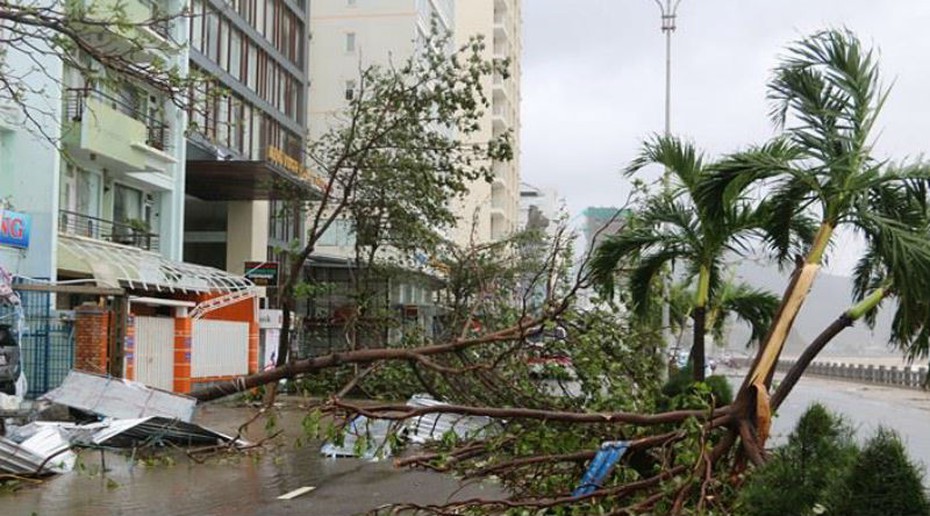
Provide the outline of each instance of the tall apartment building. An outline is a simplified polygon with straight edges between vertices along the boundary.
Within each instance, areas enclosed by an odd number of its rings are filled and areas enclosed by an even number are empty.
[[[496,162],[492,164],[494,178],[490,185],[482,181],[475,181],[461,207],[461,223],[457,226],[453,238],[461,246],[471,242],[479,243],[504,239],[518,229],[520,206],[520,94],[522,43],[522,23],[521,0],[461,0],[456,3],[455,36],[458,45],[466,43],[470,37],[479,34],[483,35],[487,44],[485,58],[510,59],[510,74],[508,78],[498,76],[488,79],[485,90],[491,92],[491,107],[481,122],[481,129],[472,137],[478,142],[511,131],[515,158],[508,162]]]
[[[214,80],[195,91],[187,138],[186,173],[185,255],[189,260],[243,274],[246,262],[281,262],[279,250],[302,238],[303,216],[282,200],[285,191],[294,188],[306,189],[306,195],[312,195],[313,181],[303,164],[307,129],[308,68],[307,38],[308,0],[192,0],[191,9],[189,62],[192,73],[207,75]]]
[[[338,122],[337,117],[357,90],[360,71],[370,65],[386,65],[407,61],[430,33],[432,20],[436,20],[441,31],[454,31],[455,4],[453,0],[314,0],[311,11],[310,69],[312,77],[309,107],[309,132],[311,140],[319,138]],[[355,242],[349,221],[336,221],[317,244],[311,271],[311,280],[331,284],[334,294],[314,299],[303,310],[308,345],[312,353],[344,346],[346,341],[344,322],[354,309],[354,301],[347,293],[356,274],[352,272]],[[413,271],[378,278],[378,289],[385,292],[385,307],[397,311],[405,327],[409,325],[423,329],[428,336],[432,332],[435,315],[435,278]],[[367,336],[373,343],[376,338],[397,339],[397,330],[392,330],[389,334]]]

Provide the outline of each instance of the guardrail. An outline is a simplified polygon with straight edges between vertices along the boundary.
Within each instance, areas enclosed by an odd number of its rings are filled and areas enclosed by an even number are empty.
[[[74,235],[87,237],[130,246],[150,251],[159,251],[159,235],[136,225],[103,219],[65,210],[59,210],[59,232]]]
[[[852,381],[894,386],[898,387],[919,389],[924,387],[928,371],[928,367],[918,367],[873,365],[821,361],[810,364],[805,373],[812,375]],[[781,360],[777,367],[777,371],[786,372],[795,364],[795,360]]]

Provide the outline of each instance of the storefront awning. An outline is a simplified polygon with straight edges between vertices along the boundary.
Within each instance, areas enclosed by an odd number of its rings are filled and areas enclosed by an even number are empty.
[[[285,197],[296,189],[310,195],[319,190],[320,185],[289,172],[269,161],[229,161],[205,160],[205,161],[186,161],[186,193],[202,200],[217,201],[265,200]]]
[[[246,278],[214,268],[166,259],[158,254],[127,246],[72,235],[60,234],[58,241],[58,268],[91,275],[101,287],[126,288],[136,290],[179,292],[188,293],[226,293],[244,291],[254,288],[253,283]]]

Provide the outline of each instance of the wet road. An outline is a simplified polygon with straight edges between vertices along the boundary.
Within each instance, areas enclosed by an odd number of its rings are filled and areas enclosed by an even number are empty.
[[[100,453],[85,451],[80,459],[86,467],[70,474],[60,475],[37,487],[27,487],[14,494],[0,495],[0,515],[11,516],[38,514],[42,516],[73,515],[77,516],[162,514],[167,515],[349,515],[362,513],[383,504],[397,502],[441,503],[450,498],[493,497],[501,494],[492,486],[468,486],[464,488],[453,478],[438,474],[393,469],[389,461],[372,463],[351,459],[329,459],[320,457],[318,443],[299,448],[293,447],[294,435],[290,435],[279,449],[256,458],[236,457],[196,465],[181,454],[175,465],[144,466],[134,465],[124,456],[107,454],[107,475],[100,475]],[[930,466],[930,433],[926,430],[930,415],[930,393],[863,385],[805,377],[786,402],[774,423],[772,444],[776,444],[792,429],[803,410],[814,401],[819,401],[836,411],[846,414],[857,428],[860,440],[867,438],[880,425],[890,426],[901,434],[915,460]],[[201,410],[198,421],[217,430],[234,433],[237,425],[248,418],[249,410],[218,406],[209,406]],[[280,423],[282,428],[299,429],[300,412],[284,412]],[[315,486],[317,490],[288,501],[277,500],[278,496],[304,486]],[[260,438],[263,432],[260,422],[250,438]]]
[[[809,377],[804,377],[783,404],[773,424],[773,444],[782,441],[793,428],[801,414],[811,403],[819,402],[836,412],[845,415],[857,431],[857,438],[861,442],[872,436],[880,425],[893,429],[902,437],[912,459],[930,468],[930,432],[927,427],[930,422],[930,393],[923,391],[891,388],[886,386],[861,384]],[[930,488],[930,476],[925,476],[924,483]]]
[[[100,452],[86,451],[81,454],[84,469],[58,476],[39,486],[25,488],[14,494],[0,495],[0,512],[3,516],[38,515],[42,516],[159,515],[328,515],[351,515],[365,512],[383,504],[400,502],[441,503],[453,496],[458,499],[498,494],[492,487],[468,486],[464,488],[452,477],[433,473],[393,469],[389,460],[375,463],[351,459],[330,459],[319,456],[319,442],[295,449],[293,438],[288,438],[285,446],[256,458],[241,456],[199,464],[190,461],[182,454],[174,465],[141,466],[131,464],[127,457],[109,453],[106,457],[107,474],[100,475]],[[207,407],[198,417],[198,422],[233,434],[237,425],[248,418],[248,410],[223,407]],[[315,486],[316,490],[289,501],[277,500],[278,496],[304,486]],[[282,415],[281,427],[300,428],[300,414],[293,412]],[[263,424],[257,423],[257,435],[261,435]]]

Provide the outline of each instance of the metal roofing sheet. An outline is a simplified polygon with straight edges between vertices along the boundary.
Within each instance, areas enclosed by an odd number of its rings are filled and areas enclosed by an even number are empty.
[[[197,401],[191,397],[149,387],[138,382],[77,371],[70,371],[61,386],[45,394],[42,398],[59,404],[111,418],[123,418],[127,419],[151,416],[161,416],[188,422],[192,420]]]

